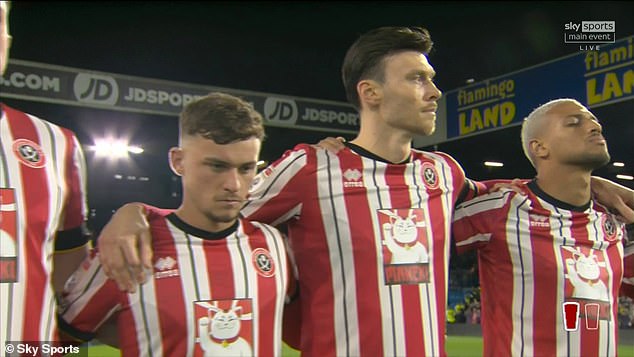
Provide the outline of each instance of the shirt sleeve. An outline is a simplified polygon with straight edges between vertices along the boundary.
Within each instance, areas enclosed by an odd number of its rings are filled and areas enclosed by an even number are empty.
[[[74,134],[65,128],[63,131],[69,144],[65,154],[65,180],[67,188],[67,194],[64,204],[62,223],[55,240],[55,250],[58,251],[68,250],[82,246],[88,242],[90,235],[85,223],[87,218],[86,179],[86,174],[85,159],[80,145]]]
[[[101,265],[98,255],[94,249],[66,283],[59,302],[59,314],[58,319],[61,331],[79,341],[86,341],[92,339],[100,326],[124,306],[123,293],[118,288],[113,280],[107,278]]]
[[[621,288],[621,295],[627,296],[634,299],[634,241],[630,241],[624,248],[623,277]],[[634,225],[630,224],[629,223],[628,227],[634,230]]]
[[[458,253],[462,253],[469,250],[483,247],[490,242],[494,232],[497,219],[503,216],[503,211],[506,204],[513,191],[507,190],[504,190],[483,195],[458,205],[454,213],[452,227],[452,233]]]
[[[242,215],[247,219],[261,222],[276,226],[300,215],[302,207],[303,192],[310,183],[305,176],[314,166],[314,150],[309,145],[303,144],[287,152],[279,159],[261,172],[255,177],[249,192],[249,201],[242,210]]]

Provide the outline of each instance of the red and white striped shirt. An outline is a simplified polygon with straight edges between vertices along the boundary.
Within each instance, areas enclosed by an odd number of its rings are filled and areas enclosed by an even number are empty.
[[[482,306],[481,313],[485,356],[614,356],[617,352],[617,298],[623,275],[623,225],[604,207],[594,202],[585,207],[573,207],[547,195],[533,181],[522,187],[526,195],[507,190],[488,194],[459,205],[454,216],[453,232],[458,252],[479,247],[479,265]],[[580,315],[576,330],[567,331],[563,306],[565,302],[579,303]]]
[[[447,154],[412,151],[409,162],[400,164],[389,164],[358,148],[346,148],[335,154],[302,143],[257,176],[251,190],[251,200],[242,211],[248,218],[276,224],[287,222],[291,247],[298,270],[302,311],[301,352],[310,356],[367,356],[386,355],[437,356],[444,355],[446,295],[448,280],[449,232],[454,203],[465,183],[465,176],[459,165]]]
[[[72,132],[48,122],[1,104],[0,131],[0,351],[5,351],[5,341],[53,341],[57,339],[55,314],[56,306],[51,280],[53,250],[71,249],[85,244],[86,240],[81,227],[85,220],[87,211],[85,196],[85,165],[81,148]]]
[[[93,337],[92,333],[113,315],[116,319],[120,350],[124,356],[278,356],[282,353],[281,331],[282,313],[288,280],[286,253],[282,236],[276,229],[260,223],[238,220],[235,225],[221,232],[206,232],[186,224],[174,214],[160,213],[150,208],[149,221],[153,238],[154,264],[150,279],[133,295],[120,291],[114,281],[107,278],[96,254],[87,259],[67,283],[61,309],[60,329],[77,338],[87,340]]]

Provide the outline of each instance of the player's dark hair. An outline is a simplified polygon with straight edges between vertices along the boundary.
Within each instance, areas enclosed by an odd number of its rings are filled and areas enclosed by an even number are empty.
[[[180,115],[180,130],[181,136],[198,134],[217,143],[222,145],[237,141],[247,140],[253,137],[262,140],[265,136],[262,117],[251,104],[237,97],[224,93],[214,92],[191,102],[185,106]]]
[[[399,52],[408,51],[416,51],[427,55],[431,49],[433,45],[429,32],[423,27],[382,27],[370,31],[359,37],[352,45],[347,52],[342,67],[342,78],[348,100],[355,108],[360,109],[360,102],[356,87],[359,81],[366,79],[372,79],[382,82],[384,78],[384,58]]]

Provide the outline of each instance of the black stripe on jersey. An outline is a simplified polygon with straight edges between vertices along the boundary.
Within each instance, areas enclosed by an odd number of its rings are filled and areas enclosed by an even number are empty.
[[[342,268],[341,272],[344,294],[342,294],[343,298],[344,320],[345,327],[346,355],[350,355],[349,333],[348,310],[347,312],[348,305],[346,299],[346,291],[347,291],[345,275],[346,270],[343,258],[343,251],[341,245],[341,239],[339,226],[335,218],[334,222],[337,239],[338,250],[340,263]],[[325,150],[326,161],[327,159],[328,186],[331,209],[333,213],[333,217],[337,217],[339,216],[336,212],[336,207],[334,200],[335,195],[333,191],[332,183],[333,181],[331,159],[331,153]]]
[[[524,260],[522,254],[522,248],[521,231],[519,226],[520,222],[520,214],[521,208],[528,200],[527,196],[516,208],[516,214],[517,220],[515,230],[516,228],[516,238],[518,246],[519,261],[522,274],[522,278],[525,273],[524,264]],[[524,336],[524,311],[526,302],[525,301],[525,291],[526,287],[525,280],[521,279],[521,283],[520,324],[521,345],[520,356],[524,356],[524,349],[525,345]],[[528,244],[530,245],[530,240],[528,240]],[[529,234],[530,236],[530,229]]]
[[[196,269],[193,249],[192,246],[192,241],[189,234],[185,232],[183,232],[187,241],[187,247],[190,255],[189,259],[193,276],[196,298],[197,301],[202,301],[200,291],[198,284],[198,275]],[[203,243],[202,241],[201,244]]]
[[[306,155],[305,151],[304,153],[298,156],[286,165],[285,167],[281,168],[281,171],[277,174],[269,185],[258,198],[259,199],[266,196],[269,191],[274,185],[277,180],[281,177],[283,173],[291,167],[297,161],[302,158],[306,156]],[[248,201],[243,208],[248,206],[251,202],[252,201]],[[276,172],[277,170],[279,168],[276,168]]]
[[[152,335],[150,332],[149,324],[147,316],[148,314],[146,310],[146,304],[144,303],[139,304],[142,311],[143,323],[144,330],[146,337],[147,341],[147,350],[148,356],[153,356],[152,349],[153,344],[151,340],[152,340]],[[140,301],[146,301],[144,295],[144,289],[142,285],[139,291],[140,297]],[[152,284],[147,284],[144,286],[148,286]]]

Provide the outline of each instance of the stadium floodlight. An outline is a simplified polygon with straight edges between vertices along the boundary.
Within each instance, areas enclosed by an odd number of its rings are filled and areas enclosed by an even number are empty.
[[[492,167],[502,167],[505,165],[501,162],[489,161],[485,161],[484,164],[485,166]]]
[[[144,152],[143,148],[139,146],[130,146],[125,140],[117,139],[108,139],[104,138],[95,140],[95,145],[88,147],[95,152],[96,157],[104,157],[112,159],[126,158],[129,157],[129,153],[136,154],[140,154]]]
[[[622,162],[613,162],[613,166],[618,167],[623,167],[626,165]]]
[[[619,179],[626,180],[630,180],[628,181],[634,180],[634,176],[628,175],[618,174],[615,176]]]

